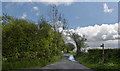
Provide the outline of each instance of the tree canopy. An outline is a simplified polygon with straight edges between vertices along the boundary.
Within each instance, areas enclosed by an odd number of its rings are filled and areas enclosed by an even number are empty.
[[[60,33],[52,30],[52,26],[49,24],[44,20],[40,21],[42,22],[38,24],[35,24],[32,22],[21,19],[15,19],[11,17],[4,17],[3,19],[4,25],[2,25],[2,54],[3,58],[8,58],[8,59],[12,57],[15,58],[48,58],[55,55],[60,55],[61,53],[62,48],[64,44],[64,41],[63,41],[61,36]],[[9,19],[8,21],[7,19],[8,19]],[[7,21],[6,23],[6,19]]]

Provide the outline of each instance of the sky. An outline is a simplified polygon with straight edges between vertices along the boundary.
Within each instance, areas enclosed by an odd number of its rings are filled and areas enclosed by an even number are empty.
[[[87,43],[88,41],[89,46],[94,47],[99,47],[101,43],[105,43],[106,47],[118,47],[118,2],[62,2],[64,3],[58,2],[2,2],[2,13],[7,13],[7,14],[16,18],[25,19],[33,21],[36,23],[37,23],[41,15],[45,16],[46,17],[48,16],[48,12],[50,5],[54,5],[53,4],[57,5],[57,7],[60,13],[64,14],[65,18],[66,18],[69,25],[68,28],[69,31],[73,31],[79,34],[82,34],[87,36],[88,40]]]
[[[96,24],[100,25],[103,24],[110,24],[118,22],[118,3],[116,2],[110,2],[112,3],[108,2],[107,5],[110,6],[108,7],[113,9],[113,11],[111,12],[104,12],[104,2],[75,2],[67,5],[65,4],[61,4],[57,6],[59,10],[60,13],[64,14],[64,15],[68,22],[69,26],[68,28],[70,29],[74,29],[78,27],[79,26],[81,27],[92,26]],[[3,2],[2,5],[2,11],[3,13],[7,13],[8,15],[13,16],[17,18],[21,18],[31,20],[37,23],[39,19],[39,18],[42,14],[44,16],[48,16],[48,11],[50,7],[50,4],[38,2],[31,2],[33,3],[27,2],[29,3],[23,2],[15,2],[17,3],[11,2]]]

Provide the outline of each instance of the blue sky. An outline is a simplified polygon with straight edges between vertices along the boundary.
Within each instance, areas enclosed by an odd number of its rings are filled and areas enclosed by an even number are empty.
[[[66,18],[68,22],[69,26],[68,28],[71,29],[73,28],[74,29],[78,27],[78,26],[81,27],[92,26],[96,24],[100,25],[105,24],[110,24],[118,22],[118,3],[116,2],[108,2],[106,3],[108,7],[113,9],[113,11],[109,13],[110,12],[104,12],[104,2],[74,2],[68,5],[62,4],[60,4],[57,6],[60,12],[65,15]],[[23,19],[33,20],[31,21],[37,22],[41,14],[42,15],[47,16],[48,14],[49,4],[45,3],[37,2],[31,2],[33,3],[27,2],[3,2],[2,5],[2,13],[6,13],[11,16],[18,18],[20,18],[24,15]],[[36,9],[32,7],[37,7]]]

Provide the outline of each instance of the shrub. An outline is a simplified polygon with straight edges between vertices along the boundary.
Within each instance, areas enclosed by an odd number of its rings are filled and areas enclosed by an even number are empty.
[[[104,52],[104,56],[105,62],[107,62],[111,61],[116,63],[120,63],[120,54],[119,56],[120,49],[105,49]],[[95,61],[101,61],[102,59],[102,49],[89,49],[88,52],[89,57],[94,60],[95,58]]]

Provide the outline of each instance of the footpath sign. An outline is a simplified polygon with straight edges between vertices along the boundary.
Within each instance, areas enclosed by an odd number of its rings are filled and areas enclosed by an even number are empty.
[[[101,44],[100,48],[101,46],[103,51],[102,54],[103,55],[102,59],[104,63],[104,44]]]

